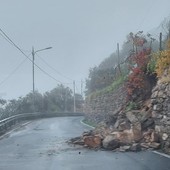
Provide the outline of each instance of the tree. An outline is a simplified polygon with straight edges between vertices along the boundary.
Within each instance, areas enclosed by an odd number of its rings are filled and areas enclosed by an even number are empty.
[[[73,109],[73,98],[71,89],[67,87],[65,87],[62,85],[58,85],[58,86],[49,92],[46,92],[44,95],[44,111],[54,112],[61,111],[72,111]]]

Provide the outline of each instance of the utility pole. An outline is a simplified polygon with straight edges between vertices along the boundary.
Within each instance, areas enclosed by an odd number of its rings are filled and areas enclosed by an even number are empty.
[[[35,112],[35,86],[34,73],[34,66],[35,54],[34,47],[32,47],[32,67],[33,81],[33,112]]]
[[[120,75],[121,75],[120,63],[120,59],[119,48],[119,43],[117,43],[117,50],[118,62],[118,67]]]
[[[81,79],[81,95],[83,99],[83,81]]]
[[[32,47],[32,67],[33,81],[33,95],[35,91],[35,83],[34,80],[35,82],[34,77],[34,66],[35,56],[34,47]]]
[[[65,110],[64,108],[65,112],[67,112],[67,96],[68,90],[67,92],[68,89],[66,87],[65,96]]]
[[[160,43],[159,50],[162,51],[162,31],[160,34],[160,39],[159,37],[160,41],[159,39]]]
[[[75,81],[73,81],[73,87],[74,99],[74,114],[76,111],[76,107],[75,94]]]
[[[49,47],[45,48],[35,51],[34,48],[34,47],[32,47],[32,67],[33,81],[33,110],[35,113],[35,78],[34,74],[35,76],[34,72],[35,68],[34,70],[35,62],[35,55],[36,53],[44,50],[48,50],[52,48],[53,47]]]

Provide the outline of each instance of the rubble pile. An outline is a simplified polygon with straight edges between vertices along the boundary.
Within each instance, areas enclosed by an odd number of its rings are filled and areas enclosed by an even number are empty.
[[[158,149],[161,147],[161,143],[159,135],[155,130],[155,123],[153,118],[152,117],[152,111],[148,108],[146,108],[142,110],[122,111],[115,113],[114,117],[117,117],[117,119],[114,124],[113,124],[109,126],[105,123],[101,124],[93,130],[86,132],[83,133],[82,136],[71,139],[69,142],[75,145],[82,145],[89,148],[102,149],[108,150],[123,151],[139,151],[149,149]]]

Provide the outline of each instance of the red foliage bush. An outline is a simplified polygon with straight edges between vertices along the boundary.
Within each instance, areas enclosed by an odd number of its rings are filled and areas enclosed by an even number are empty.
[[[135,55],[131,56],[131,60],[130,71],[131,71],[128,77],[127,88],[128,98],[129,100],[133,100],[137,97],[141,95],[141,96],[144,95],[143,92],[143,90],[145,86],[146,75],[147,65],[149,61],[149,55],[151,51],[150,49],[143,49],[143,50]]]

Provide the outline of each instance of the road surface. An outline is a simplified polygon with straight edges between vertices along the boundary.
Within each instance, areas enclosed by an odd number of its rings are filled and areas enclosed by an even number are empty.
[[[81,124],[80,121],[83,117],[59,117],[57,118],[53,118],[45,119],[34,121],[18,130],[13,132],[6,137],[0,140],[0,170],[170,170],[170,159],[154,153],[149,151],[145,152],[133,153],[118,153],[106,151],[97,151],[89,150],[79,147],[75,147],[67,144],[66,142],[68,138],[79,136],[84,130],[88,130],[87,126]]]

